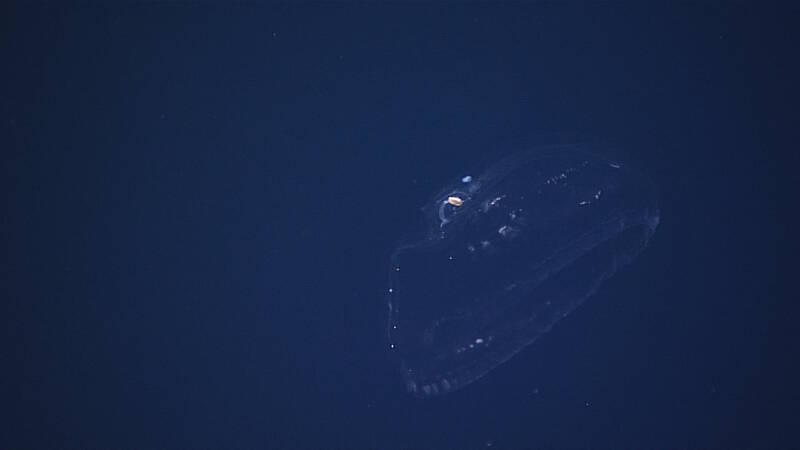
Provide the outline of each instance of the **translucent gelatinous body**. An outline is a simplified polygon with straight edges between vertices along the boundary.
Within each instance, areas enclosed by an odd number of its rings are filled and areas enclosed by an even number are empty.
[[[521,153],[502,160],[475,177],[465,177],[440,191],[423,209],[428,225],[398,246],[392,257],[389,296],[389,337],[391,349],[397,354],[408,391],[422,398],[459,389],[481,377],[536,340],[597,290],[601,283],[640,254],[658,225],[659,213],[649,181],[618,162],[609,161],[574,148],[556,147]],[[455,205],[447,199],[457,195],[461,204]]]

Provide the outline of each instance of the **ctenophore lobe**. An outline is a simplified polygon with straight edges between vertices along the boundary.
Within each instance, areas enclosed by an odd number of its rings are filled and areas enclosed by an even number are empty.
[[[644,249],[659,223],[659,213],[652,184],[643,175],[621,164],[572,147],[553,147],[512,155],[475,174],[464,174],[434,195],[422,208],[426,224],[403,239],[392,255],[388,331],[390,349],[396,354],[407,390],[418,398],[439,395],[462,388],[482,377],[533,342],[595,293],[602,283],[635,258]]]

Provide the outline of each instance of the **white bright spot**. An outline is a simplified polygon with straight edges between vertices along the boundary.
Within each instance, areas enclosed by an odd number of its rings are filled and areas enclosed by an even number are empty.
[[[459,207],[463,205],[463,201],[460,197],[454,196],[449,196],[447,200],[447,203],[455,207]]]
[[[464,183],[470,183],[472,181],[472,177],[470,175],[466,175],[460,180]]]
[[[481,338],[477,338],[475,341],[476,344],[481,344],[485,341]]]

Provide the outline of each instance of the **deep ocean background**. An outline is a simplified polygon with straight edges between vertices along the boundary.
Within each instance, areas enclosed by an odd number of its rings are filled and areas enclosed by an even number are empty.
[[[787,448],[800,446],[797,304],[792,278],[798,110],[796,83],[799,9],[778,3],[638,3],[388,4],[5,3],[0,14],[3,220],[2,305],[1,448]],[[648,249],[546,336],[483,379],[457,393],[424,402],[408,396],[388,349],[385,331],[389,257],[398,240],[419,223],[419,209],[445,182],[508,154],[542,145],[588,142],[647,172],[659,189],[662,221]]]

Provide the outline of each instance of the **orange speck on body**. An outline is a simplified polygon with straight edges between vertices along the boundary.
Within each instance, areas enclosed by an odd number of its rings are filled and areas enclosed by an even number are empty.
[[[447,200],[447,203],[453,206],[458,207],[462,206],[463,204],[463,200],[459,197],[453,196],[449,196]]]

